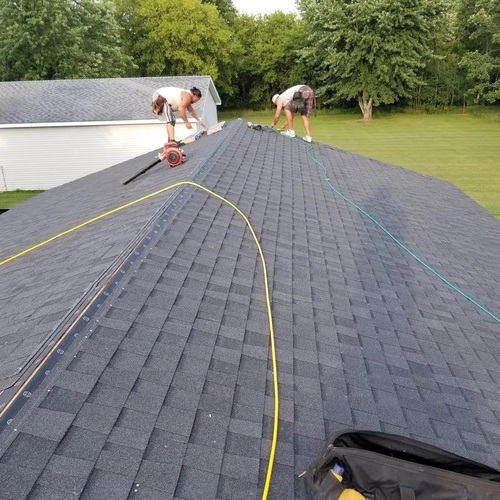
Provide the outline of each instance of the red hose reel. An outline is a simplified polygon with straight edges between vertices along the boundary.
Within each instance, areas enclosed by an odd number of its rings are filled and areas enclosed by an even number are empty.
[[[163,151],[161,154],[162,160],[166,161],[172,168],[180,165],[185,162],[185,155],[183,151],[178,147],[178,143],[174,141],[164,143]]]

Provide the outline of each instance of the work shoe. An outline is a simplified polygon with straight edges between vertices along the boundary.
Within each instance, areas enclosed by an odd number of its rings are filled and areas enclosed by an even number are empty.
[[[288,131],[281,132],[282,135],[293,138],[296,136],[295,132],[292,130],[286,130]]]
[[[304,138],[303,136],[303,140],[306,142],[311,143],[312,141],[312,137],[307,135]]]

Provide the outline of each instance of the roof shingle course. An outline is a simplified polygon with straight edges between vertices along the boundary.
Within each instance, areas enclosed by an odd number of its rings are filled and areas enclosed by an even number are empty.
[[[152,119],[150,104],[152,94],[158,88],[165,86],[172,86],[189,89],[194,86],[198,87],[204,96],[212,90],[216,104],[221,104],[210,76],[182,76],[176,77],[105,78],[93,79],[79,79],[0,82],[0,96],[2,103],[0,110],[0,124],[22,124],[82,122],[103,122],[145,120]]]
[[[191,145],[188,164],[174,170],[154,169],[124,190],[117,183],[143,161],[144,157],[45,194],[38,208],[41,212],[51,199],[62,200],[71,189],[78,210],[68,210],[59,221],[68,225],[187,177],[235,202],[254,224],[266,257],[272,296],[281,397],[280,430],[270,498],[305,498],[304,483],[296,476],[314,460],[328,434],[349,427],[395,432],[426,441],[493,466],[500,462],[496,377],[499,325],[413,260],[399,245],[329,186],[307,152],[311,146],[272,133],[251,131],[239,120],[220,133]],[[228,206],[199,190],[184,187],[65,241],[60,254],[77,262],[80,238],[108,241],[112,261],[151,218],[154,228],[140,252],[44,385],[52,390],[28,403],[19,416],[21,433],[0,443],[0,477],[10,494],[50,495],[53,460],[72,460],[80,472],[58,482],[57,491],[82,491],[80,498],[200,498],[259,498],[268,462],[273,423],[273,392],[261,264],[249,232]],[[331,184],[382,222],[416,253],[493,308],[499,297],[500,260],[490,248],[500,234],[499,224],[451,185],[320,145],[312,145],[314,155],[325,164]],[[37,474],[27,474],[13,458],[32,439],[42,439],[43,456],[32,458]],[[96,261],[82,259],[80,277],[98,281],[110,262],[95,270]],[[43,423],[59,413],[64,435],[48,435]],[[79,197],[95,184],[95,206],[79,205]],[[53,327],[59,309],[43,303],[38,306]],[[24,482],[23,490],[3,477],[8,468]],[[28,220],[29,206],[19,207],[20,220]],[[9,251],[26,247],[26,234]],[[49,273],[51,248],[42,253]],[[27,270],[20,260],[15,268],[21,277]],[[0,232],[16,226],[9,218]],[[128,229],[113,239],[117,226]],[[101,200],[107,190],[112,199]]]

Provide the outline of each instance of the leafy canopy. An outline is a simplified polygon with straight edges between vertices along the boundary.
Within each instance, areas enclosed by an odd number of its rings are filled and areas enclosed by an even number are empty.
[[[223,19],[228,23],[233,23],[237,16],[237,11],[233,4],[232,0],[202,0],[202,3],[207,3],[215,5],[219,11]]]
[[[222,18],[216,6],[208,3],[202,4],[200,0],[183,0],[181,9],[177,0],[123,0],[120,5],[123,24],[129,34],[131,41],[130,49],[143,75],[183,75],[204,74],[211,75],[214,80],[218,78],[222,65],[231,63],[230,52],[233,41],[233,34]]]
[[[114,3],[110,0],[80,0],[76,2],[69,0],[1,0],[0,5],[0,24],[4,27],[0,31],[0,79],[5,80],[26,80],[109,77],[122,76],[133,67],[132,59],[126,55],[122,47],[121,31],[115,17]]]
[[[422,82],[417,73],[433,55],[432,43],[439,29],[445,8],[445,0],[321,0],[298,0],[309,33],[308,44],[302,52],[304,57],[315,61],[322,84],[318,90],[326,104],[335,102],[339,99],[357,99],[360,103],[377,105],[392,103],[411,94],[411,90]]]
[[[467,79],[469,85],[468,94],[474,97],[476,102],[493,103],[500,99],[500,0],[461,0],[459,4],[457,19],[459,37],[465,49],[465,52],[460,62],[460,67],[466,71]]]
[[[235,27],[241,42],[245,49],[245,63],[241,70],[250,72],[249,99],[251,103],[269,103],[272,95],[276,93],[280,93],[290,86],[306,82],[307,69],[298,56],[298,50],[304,42],[305,36],[303,29],[303,24],[294,14],[286,14],[279,11],[272,14],[263,16],[241,16]]]

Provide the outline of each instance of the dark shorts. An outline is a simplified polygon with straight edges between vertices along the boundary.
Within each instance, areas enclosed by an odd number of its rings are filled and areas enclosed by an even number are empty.
[[[315,96],[314,91],[308,86],[303,86],[298,90],[301,92],[304,105],[300,115],[309,117],[311,113],[314,106],[314,102]],[[293,111],[293,107],[294,103],[291,99],[285,106],[284,108],[290,111]]]

